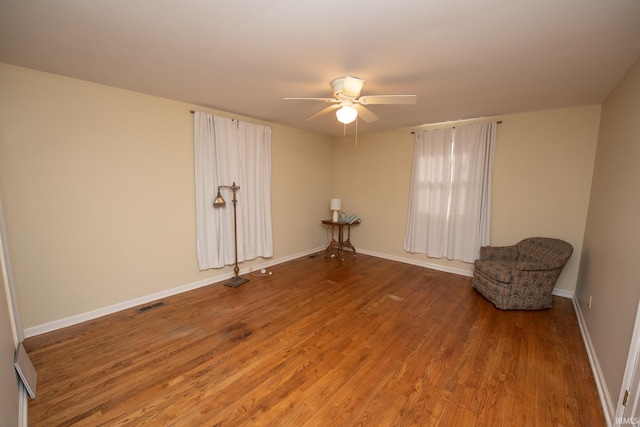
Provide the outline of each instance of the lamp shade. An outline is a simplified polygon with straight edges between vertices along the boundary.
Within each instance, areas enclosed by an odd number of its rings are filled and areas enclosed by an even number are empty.
[[[356,119],[357,115],[357,110],[353,107],[349,105],[345,105],[336,111],[336,116],[339,121],[344,124],[348,124],[352,122]]]
[[[333,198],[330,201],[330,210],[335,211],[337,211],[341,209],[341,199]]]

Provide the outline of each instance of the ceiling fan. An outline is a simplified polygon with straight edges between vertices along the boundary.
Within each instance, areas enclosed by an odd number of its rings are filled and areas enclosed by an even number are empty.
[[[331,83],[334,98],[284,98],[284,100],[303,100],[320,101],[333,104],[320,111],[307,119],[308,121],[335,110],[337,118],[341,123],[347,124],[353,122],[358,117],[362,118],[365,122],[369,123],[379,119],[375,114],[365,107],[365,105],[384,104],[415,104],[417,99],[417,95],[376,95],[360,96],[360,93],[365,83],[365,80],[353,77],[347,76],[334,79]]]

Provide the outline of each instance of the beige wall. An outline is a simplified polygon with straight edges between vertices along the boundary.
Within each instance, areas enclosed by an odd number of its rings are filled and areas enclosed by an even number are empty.
[[[308,251],[325,245],[326,233],[319,220],[329,215],[329,202],[333,187],[333,138],[318,135],[286,127],[274,126],[272,138],[272,200],[273,234],[275,251],[274,258],[281,258],[304,251]]]
[[[530,236],[551,236],[569,241],[576,249],[556,287],[569,292],[574,292],[576,282],[597,139],[600,110],[599,105],[501,116],[503,123],[498,126],[493,182],[493,210],[491,239],[493,245],[508,245]],[[353,135],[342,138],[335,145],[335,196],[341,198],[344,211],[359,213],[363,222],[352,230],[353,243],[357,248],[419,263],[433,264],[445,269],[472,271],[472,264],[428,258],[424,255],[406,253],[403,249],[413,151],[413,128],[383,133],[359,135],[356,144]]]
[[[640,296],[640,272],[636,263],[640,263],[640,252],[638,248],[640,240],[640,199],[639,195],[640,169],[638,162],[640,158],[640,62],[638,62],[609,96],[603,105],[599,137],[582,259],[576,295],[592,341],[612,403],[617,405]],[[592,296],[592,307],[587,306]]]
[[[231,272],[230,268],[200,272],[196,263],[193,167],[193,119],[188,109],[205,109],[178,102],[31,70],[0,64],[0,185],[2,190],[8,241],[21,319],[24,327],[28,328],[208,279]],[[325,201],[331,197],[333,174],[333,150],[332,139],[265,122],[272,127],[272,181],[274,244],[274,260],[291,256],[324,245],[325,233],[316,220],[328,211]],[[261,123],[255,120],[218,112],[226,116]]]
[[[197,271],[194,240],[192,122],[191,105],[45,73],[0,64],[0,184],[3,190],[9,242],[22,319],[26,328],[228,273],[230,269]],[[360,214],[364,222],[353,229],[353,241],[358,249],[419,263],[470,272],[473,266],[462,262],[431,259],[419,254],[407,254],[402,248],[405,227],[413,143],[412,128],[358,136],[357,145],[353,136],[333,139],[273,124],[273,216],[275,261],[324,245],[327,237],[318,220],[329,215],[328,200],[332,196],[343,198],[343,210]],[[600,106],[582,107],[502,116],[503,124],[499,125],[494,176],[492,244],[510,244],[530,235],[553,235],[571,242],[576,250],[557,286],[572,293],[576,283],[598,128]]]

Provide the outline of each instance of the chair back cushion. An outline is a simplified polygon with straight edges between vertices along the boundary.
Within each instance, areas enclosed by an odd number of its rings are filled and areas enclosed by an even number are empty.
[[[572,254],[573,248],[570,244],[562,240],[552,238],[538,237],[524,239],[517,244],[519,252],[518,261],[521,262],[552,264],[562,267]]]

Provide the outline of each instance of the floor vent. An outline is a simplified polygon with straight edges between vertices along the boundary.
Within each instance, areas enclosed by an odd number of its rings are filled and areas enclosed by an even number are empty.
[[[143,313],[154,309],[165,305],[165,303],[161,301],[147,306],[142,307],[138,309],[138,312]]]

